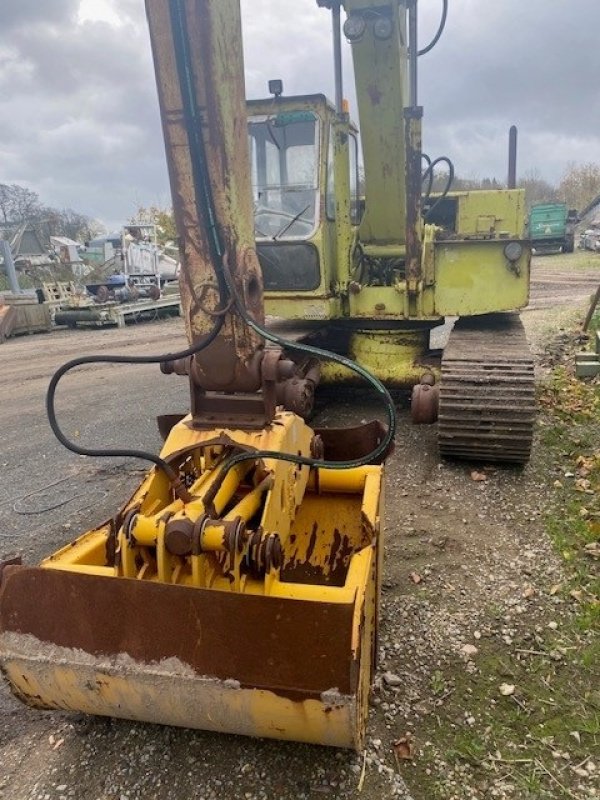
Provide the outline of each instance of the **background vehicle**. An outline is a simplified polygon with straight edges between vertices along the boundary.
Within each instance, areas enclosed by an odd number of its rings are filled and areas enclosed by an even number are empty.
[[[593,251],[595,252],[600,251],[600,229],[589,228],[580,234],[580,240],[579,244],[581,249]]]
[[[575,230],[578,220],[577,210],[569,209],[565,203],[547,203],[532,206],[529,217],[529,235],[532,245],[537,250],[560,250],[566,253],[574,252]]]

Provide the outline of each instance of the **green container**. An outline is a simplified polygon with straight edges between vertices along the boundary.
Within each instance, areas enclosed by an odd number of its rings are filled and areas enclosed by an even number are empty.
[[[529,218],[529,235],[534,248],[561,248],[568,252],[572,252],[573,236],[572,227],[569,223],[569,213],[566,203],[556,203],[552,204],[540,204],[532,206]]]

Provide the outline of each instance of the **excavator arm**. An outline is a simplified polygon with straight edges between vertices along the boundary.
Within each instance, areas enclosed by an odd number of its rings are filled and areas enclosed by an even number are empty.
[[[309,413],[319,369],[312,360],[301,373],[289,359],[283,359],[281,347],[271,346],[267,352],[264,339],[254,327],[264,324],[262,276],[254,241],[253,208],[245,102],[240,8],[238,0],[196,3],[179,0],[147,0],[147,9],[175,218],[179,236],[182,268],[180,283],[182,302],[190,345],[206,345],[184,361],[164,362],[163,371],[190,375],[192,415],[197,422],[222,416],[223,401],[212,393],[227,393],[230,410],[225,419],[232,421],[241,414],[268,422],[272,419],[277,402],[284,400],[287,408],[305,415]]]

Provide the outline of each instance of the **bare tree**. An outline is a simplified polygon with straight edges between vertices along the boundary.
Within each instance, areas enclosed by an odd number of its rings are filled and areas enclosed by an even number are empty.
[[[39,198],[37,193],[24,187],[14,184],[0,184],[0,215],[1,221],[5,224],[19,224],[27,220],[38,212],[40,207]]]
[[[568,165],[557,190],[559,194],[571,208],[581,210],[600,194],[600,165],[591,162],[580,165],[572,163]]]
[[[94,238],[103,231],[103,226],[96,220],[86,215],[69,208],[65,209],[59,209],[51,207],[41,207],[35,217],[31,221],[35,223],[46,236],[63,236],[78,241],[87,241]]]
[[[519,188],[525,189],[526,197],[526,205],[528,210],[534,205],[544,203],[551,203],[555,202],[559,199],[556,188],[545,179],[542,176],[538,169],[532,169],[525,173],[524,177],[518,183]]]

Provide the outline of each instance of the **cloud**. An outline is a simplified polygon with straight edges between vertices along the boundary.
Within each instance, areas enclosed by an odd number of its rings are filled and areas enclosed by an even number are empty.
[[[79,0],[49,0],[41,3],[37,0],[2,0],[2,34],[6,35],[15,29],[24,28],[46,22],[51,22],[61,25],[70,25],[75,21],[79,5]]]
[[[569,161],[600,161],[600,90],[593,58],[598,49],[597,32],[589,22],[597,17],[597,0],[585,0],[569,3],[549,3],[544,0],[506,0],[502,3],[486,3],[484,12],[479,0],[450,0],[450,11],[446,33],[435,52],[422,59],[422,96],[426,104],[426,137],[449,153],[452,144],[459,172],[505,176],[508,129],[514,123],[520,128],[519,162],[523,171],[537,169],[552,181],[557,179]]]
[[[168,202],[168,182],[143,0],[4,0],[0,41],[0,114],[3,121],[0,143],[0,182],[21,183],[39,192],[45,203],[76,208],[114,226],[133,213],[138,203]],[[425,105],[424,142],[432,157],[443,153],[454,159],[458,173],[467,176],[506,176],[508,126],[515,124],[520,128],[519,173],[535,170],[555,182],[568,162],[600,161],[600,85],[594,65],[597,31],[590,23],[597,14],[597,0],[558,3],[545,0],[511,0],[483,4],[478,0],[451,0],[447,28],[438,47],[420,60],[420,101]],[[242,0],[247,88],[250,97],[264,96],[268,79],[282,77],[286,93],[333,93],[331,25],[328,13],[312,0]],[[442,4],[421,2],[420,38],[425,45],[436,29]],[[344,43],[346,92],[355,110],[350,47]]]

